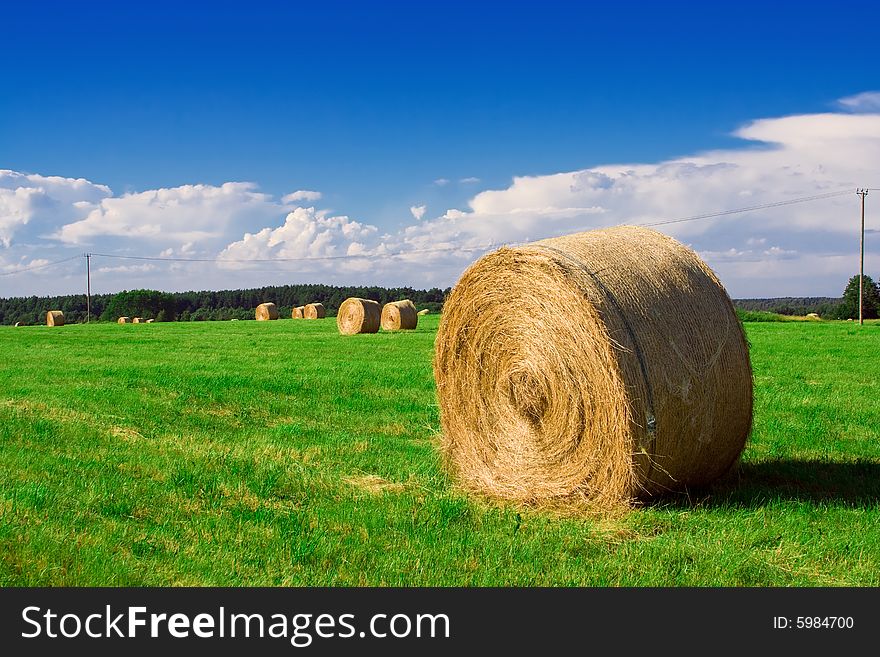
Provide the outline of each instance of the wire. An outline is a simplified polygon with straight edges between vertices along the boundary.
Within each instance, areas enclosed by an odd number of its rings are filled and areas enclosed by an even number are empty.
[[[494,248],[497,244],[491,243],[485,245],[470,247],[443,247],[431,249],[421,249],[388,253],[376,253],[312,256],[288,258],[265,258],[243,259],[219,258],[196,258],[152,256],[142,256],[100,253],[90,253],[91,256],[118,259],[149,261],[173,262],[243,263],[298,262],[343,260],[356,259],[388,258],[446,252],[465,252],[484,251]],[[634,224],[639,226],[652,227],[715,218],[736,214],[837,197],[852,193],[852,189],[838,191],[763,204],[684,217]],[[49,267],[69,261],[82,256],[78,255],[46,264],[22,268],[14,271],[0,273],[1,277]],[[517,246],[526,242],[513,242],[506,246]],[[880,188],[867,188],[873,190],[880,191]]]
[[[232,259],[222,258],[198,258],[136,256],[114,254],[92,253],[90,255],[100,257],[122,259],[155,261],[184,262],[238,263],[322,261],[361,258],[365,259],[376,258],[383,258],[456,251],[468,252],[492,249],[496,245],[495,243],[473,247],[444,247],[440,248],[405,251],[401,251],[390,253],[354,254],[281,258]]]
[[[83,257],[82,255],[76,255],[60,260],[44,264],[22,268],[12,271],[0,273],[0,276],[9,276],[25,272],[46,268]]]
[[[642,226],[649,227],[694,221],[704,219],[713,218],[757,210],[777,207],[841,196],[852,193],[850,189],[823,194],[752,206],[697,215],[686,217],[652,222],[635,224]]]

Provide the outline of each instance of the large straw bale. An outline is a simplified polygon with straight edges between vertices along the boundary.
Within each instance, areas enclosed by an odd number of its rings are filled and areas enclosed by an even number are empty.
[[[392,302],[385,304],[382,310],[381,321],[381,328],[386,331],[407,330],[416,329],[418,322],[418,315],[414,304],[408,299],[400,301]]]
[[[434,366],[442,424],[442,451],[464,487],[497,498],[535,504],[562,504],[608,509],[663,492],[708,484],[728,471],[739,458],[750,430],[752,415],[752,376],[746,340],[730,299],[713,272],[693,252],[671,238],[650,229],[624,226],[549,239],[514,248],[503,248],[480,259],[465,272],[446,300],[435,344]]]
[[[52,327],[59,327],[65,325],[65,321],[63,312],[59,310],[52,310],[47,312],[46,319],[46,325]]]
[[[279,318],[279,314],[276,305],[270,302],[262,303],[258,305],[255,311],[255,317],[257,321],[263,321],[276,320]]]
[[[297,306],[292,309],[292,319],[304,319],[304,306]]]
[[[340,334],[351,335],[362,333],[376,333],[379,329],[382,309],[379,303],[375,301],[361,298],[352,297],[347,299],[341,304],[337,316],[337,324]]]
[[[303,315],[304,319],[320,319],[326,317],[326,310],[322,303],[312,303],[304,306]]]

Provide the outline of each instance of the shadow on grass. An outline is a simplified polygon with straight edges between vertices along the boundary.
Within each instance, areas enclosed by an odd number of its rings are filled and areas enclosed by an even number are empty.
[[[790,501],[853,507],[871,507],[880,503],[880,463],[866,461],[844,462],[829,462],[788,459],[784,460],[740,464],[737,470],[712,486],[664,496],[655,499],[649,506],[699,507],[758,507],[772,501]]]

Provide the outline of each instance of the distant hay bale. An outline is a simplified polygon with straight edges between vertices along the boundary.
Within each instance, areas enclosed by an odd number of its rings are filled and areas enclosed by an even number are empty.
[[[304,319],[304,312],[305,306],[298,306],[293,308],[291,317],[294,319]]]
[[[415,307],[411,301],[407,299],[401,301],[391,302],[384,305],[381,316],[381,328],[386,331],[407,330],[411,330],[416,328],[418,323],[418,315]]]
[[[58,326],[59,327],[65,325],[65,321],[63,312],[59,310],[52,310],[47,312],[46,319],[46,325],[52,327]]]
[[[303,315],[304,319],[320,319],[326,317],[326,310],[322,303],[312,303],[304,306]]]
[[[236,322],[240,320],[236,318],[234,318],[230,320],[230,321]]]
[[[258,305],[255,311],[255,317],[257,321],[263,321],[276,320],[280,317],[276,305],[273,303],[269,302]]]
[[[145,323],[154,323],[155,321],[155,319],[151,318],[146,320],[145,319]]]
[[[817,313],[809,313],[805,316],[809,319],[817,320],[820,319],[820,315]]]
[[[429,309],[421,309],[423,310],[419,310],[417,314],[419,316],[424,316],[429,314]]]
[[[750,430],[752,415],[752,375],[746,340],[730,299],[713,272],[692,251],[663,234],[641,227],[619,227],[549,239],[514,248],[503,248],[478,260],[464,273],[445,303],[435,344],[434,368],[442,427],[442,452],[463,487],[492,497],[524,503],[558,505],[605,510],[627,505],[637,498],[709,483],[726,473],[739,458]]]
[[[139,317],[134,317],[133,316],[132,321],[133,324],[137,324],[144,323],[144,322],[143,318]]]
[[[130,317],[126,316],[120,316],[117,321],[118,324],[125,324],[132,323],[132,319]]]
[[[16,322],[14,325],[14,327],[19,327],[24,325],[20,322]]]
[[[363,333],[375,333],[379,330],[382,311],[381,305],[377,301],[354,297],[345,300],[340,306],[337,316],[337,324],[340,334],[351,335]]]

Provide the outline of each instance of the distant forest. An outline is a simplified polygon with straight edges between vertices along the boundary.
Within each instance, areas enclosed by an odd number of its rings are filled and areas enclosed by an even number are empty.
[[[290,317],[293,307],[316,302],[323,303],[329,316],[334,316],[343,300],[351,296],[371,299],[381,303],[409,298],[420,309],[426,308],[435,313],[441,309],[448,290],[439,289],[417,290],[412,288],[348,287],[309,284],[264,287],[244,290],[202,291],[167,293],[148,290],[127,291],[116,294],[93,295],[91,301],[91,320],[115,321],[119,315],[141,316],[162,321],[197,321],[243,319],[254,319],[254,308],[262,302],[273,302],[278,306],[281,317]],[[43,324],[47,310],[62,310],[67,323],[85,322],[86,316],[86,295],[80,294],[48,297],[31,297],[0,298],[0,324]]]
[[[842,298],[824,297],[783,297],[777,298],[735,299],[733,304],[740,309],[750,311],[764,311],[783,315],[804,316],[810,313],[816,313],[823,317],[833,317],[842,302]]]
[[[120,315],[139,316],[165,321],[204,321],[254,318],[254,308],[261,303],[270,301],[278,305],[280,317],[290,317],[292,307],[314,302],[324,303],[328,316],[335,316],[342,301],[351,296],[367,298],[381,303],[408,298],[420,309],[426,308],[434,312],[440,312],[449,289],[418,290],[413,288],[345,287],[312,284],[263,287],[243,290],[199,291],[168,293],[149,290],[138,290],[92,296],[92,321],[115,321]],[[67,323],[85,322],[86,316],[86,296],[81,294],[64,296],[0,298],[0,324],[43,324],[47,310],[63,310]],[[846,298],[820,297],[786,297],[782,298],[736,299],[733,304],[741,310],[803,316],[809,313],[816,313],[825,318],[841,318],[854,315],[855,309],[846,307]],[[866,276],[873,298],[880,294],[870,278]],[[877,317],[874,301],[871,297],[869,317]],[[853,280],[847,292],[852,290]]]

